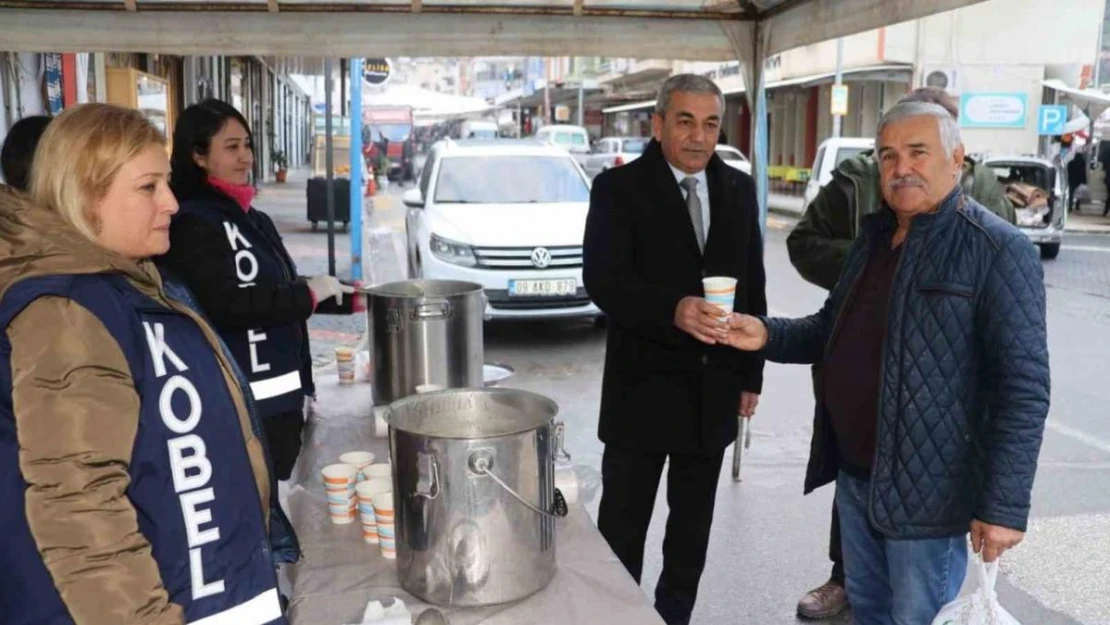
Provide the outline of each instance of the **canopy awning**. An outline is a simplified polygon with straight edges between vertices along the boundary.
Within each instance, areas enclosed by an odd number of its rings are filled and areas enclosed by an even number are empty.
[[[884,64],[845,69],[842,75],[855,81],[886,81],[891,82],[908,81],[913,70],[912,66],[896,64]],[[835,73],[823,73],[766,83],[766,89],[771,90],[778,88],[793,86],[799,86],[806,87],[830,83],[835,79]],[[650,109],[655,104],[655,100],[651,99],[603,109],[603,113],[608,114]],[[743,87],[739,87],[722,91],[725,96],[741,94],[747,90]]]
[[[1079,107],[1091,118],[1097,118],[1110,107],[1110,95],[1094,90],[1073,88],[1066,85],[1061,79],[1050,79],[1042,81],[1042,85],[1058,92],[1063,100]]]
[[[643,57],[716,61],[737,59],[735,42],[755,42],[752,29],[758,23],[765,55],[973,4],[980,0],[612,0],[354,0],[0,0],[5,25],[0,34],[0,49],[27,51],[137,52],[194,55],[262,55],[303,57],[442,56],[487,56],[491,55]]]

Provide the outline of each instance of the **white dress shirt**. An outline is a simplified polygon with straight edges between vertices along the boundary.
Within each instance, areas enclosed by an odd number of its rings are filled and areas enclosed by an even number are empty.
[[[703,231],[708,241],[711,220],[710,217],[710,206],[708,185],[706,172],[703,170],[692,175],[686,173],[675,167],[668,162],[668,165],[671,169],[675,177],[684,200],[687,194],[686,190],[681,184],[684,179],[688,177],[694,177],[697,181],[696,192],[701,204]]]

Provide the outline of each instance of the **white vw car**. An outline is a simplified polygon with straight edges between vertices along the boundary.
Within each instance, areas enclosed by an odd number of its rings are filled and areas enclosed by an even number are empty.
[[[412,278],[463,280],[483,285],[488,301],[486,315],[492,319],[524,319],[569,317],[597,317],[602,313],[589,299],[582,284],[582,244],[589,201],[589,183],[582,169],[566,150],[534,140],[464,140],[439,143],[430,154],[417,187],[404,194],[409,273]]]

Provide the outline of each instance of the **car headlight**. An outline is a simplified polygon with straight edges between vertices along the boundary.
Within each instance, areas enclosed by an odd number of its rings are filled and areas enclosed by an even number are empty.
[[[473,250],[470,246],[458,243],[433,235],[430,241],[430,247],[434,256],[442,261],[462,266],[471,267],[475,266],[477,263]]]
[[[1015,211],[1016,220],[1018,226],[1035,227],[1042,227],[1046,225],[1046,218],[1050,211],[1050,209],[1046,204],[1033,207],[1025,208],[1017,208]]]

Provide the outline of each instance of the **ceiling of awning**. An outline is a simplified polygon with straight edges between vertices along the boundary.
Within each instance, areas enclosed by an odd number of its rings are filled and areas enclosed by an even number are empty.
[[[114,51],[194,55],[223,54],[320,57],[429,56],[486,56],[491,55],[645,57],[716,61],[737,59],[736,42],[753,41],[751,34],[758,24],[766,55],[979,2],[975,0],[505,0],[494,2],[463,0],[0,0],[0,49],[26,51]]]

